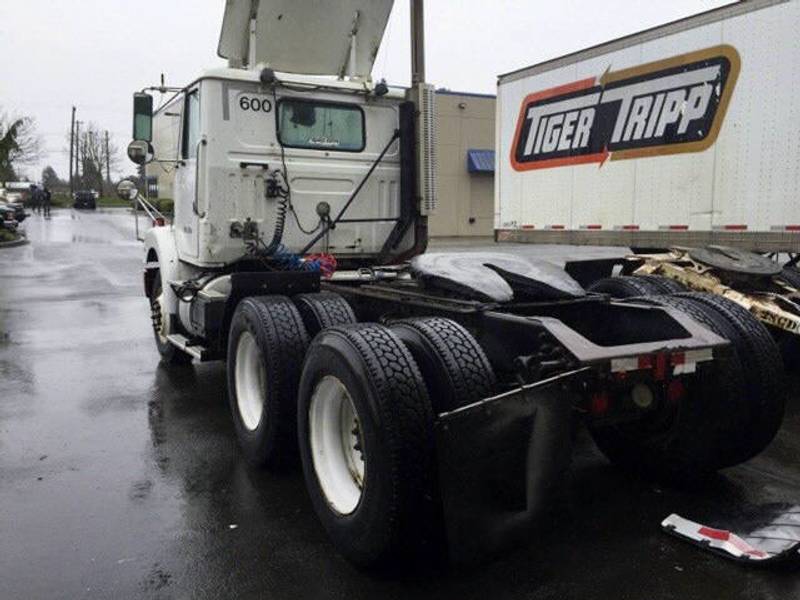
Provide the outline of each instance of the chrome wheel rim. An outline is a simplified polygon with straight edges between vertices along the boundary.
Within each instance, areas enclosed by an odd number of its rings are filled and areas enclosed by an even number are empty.
[[[363,494],[366,458],[360,424],[350,395],[343,383],[337,377],[325,376],[317,385],[313,393],[309,409],[309,429],[311,452],[316,475],[325,498],[334,511],[342,515],[348,515],[355,511]]]
[[[254,431],[259,425],[262,419],[266,392],[266,372],[262,355],[254,336],[248,331],[244,331],[238,340],[236,352],[235,378],[237,407],[242,422],[249,431]]]

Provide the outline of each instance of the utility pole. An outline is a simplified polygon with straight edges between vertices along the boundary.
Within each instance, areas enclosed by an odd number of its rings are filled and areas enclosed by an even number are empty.
[[[69,175],[69,182],[70,198],[72,198],[74,191],[73,168],[74,145],[75,135],[75,127],[76,107],[72,106],[71,120],[70,141]]]
[[[108,187],[111,188],[110,169],[109,143],[109,133],[107,129],[105,132],[105,148],[106,170],[106,178]],[[109,190],[109,195],[111,195],[110,192]]]
[[[76,123],[75,150],[75,177],[80,185],[79,177],[80,179],[80,128],[81,122],[79,119]]]
[[[412,0],[410,8],[411,25],[411,29],[412,81],[412,86],[420,83],[424,83],[426,78],[425,67],[425,50],[424,19],[424,0]]]

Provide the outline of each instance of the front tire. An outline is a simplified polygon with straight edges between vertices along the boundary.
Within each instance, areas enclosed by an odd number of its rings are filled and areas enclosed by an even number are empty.
[[[375,323],[326,328],[315,339],[310,348],[303,368],[298,397],[298,431],[301,457],[306,484],[316,513],[340,552],[357,565],[373,568],[394,565],[410,557],[430,532],[429,524],[434,513],[432,498],[433,476],[433,417],[424,381],[413,357],[391,330]]]
[[[296,395],[302,362],[308,343],[308,336],[299,313],[290,299],[282,296],[248,297],[239,303],[232,318],[228,340],[227,369],[229,402],[238,440],[247,460],[255,466],[279,467],[288,464],[296,454]]]
[[[170,332],[170,321],[172,317],[165,309],[164,294],[161,279],[160,270],[156,270],[154,276],[149,298],[151,310],[151,317],[154,333],[155,342],[163,364],[174,366],[183,366],[191,363],[192,357],[169,342],[167,336]]]

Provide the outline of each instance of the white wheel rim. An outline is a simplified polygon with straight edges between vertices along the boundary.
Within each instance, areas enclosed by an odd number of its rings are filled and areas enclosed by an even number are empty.
[[[266,374],[262,354],[253,335],[248,331],[243,331],[237,343],[235,373],[236,395],[238,411],[244,426],[251,431],[255,430],[261,421],[266,394]]]
[[[328,502],[337,513],[344,515],[350,514],[355,511],[361,499],[364,483],[366,458],[360,424],[350,394],[338,378],[326,375],[317,385],[313,393],[309,409],[311,451],[315,472],[321,488]]]

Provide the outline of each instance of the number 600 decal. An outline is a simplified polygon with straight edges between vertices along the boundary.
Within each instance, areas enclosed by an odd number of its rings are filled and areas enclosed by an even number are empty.
[[[263,99],[256,97],[241,96],[239,100],[239,105],[242,110],[269,113],[272,109],[272,104],[270,100],[265,98]]]

